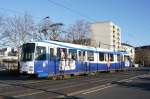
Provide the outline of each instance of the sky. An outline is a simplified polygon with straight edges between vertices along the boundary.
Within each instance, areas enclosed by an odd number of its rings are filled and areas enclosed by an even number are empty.
[[[79,20],[83,20],[91,22],[91,23],[105,21],[111,21],[118,25],[121,28],[122,32],[122,42],[130,44],[134,46],[137,46],[150,45],[150,0],[0,0],[0,15],[6,16],[19,15],[24,14],[22,13],[26,12],[32,15],[36,23],[40,22],[42,19],[48,16],[55,22],[60,22],[64,23],[65,26],[68,26],[72,24],[76,21]]]

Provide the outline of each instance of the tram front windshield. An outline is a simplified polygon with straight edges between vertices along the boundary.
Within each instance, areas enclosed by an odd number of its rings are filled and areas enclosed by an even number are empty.
[[[35,44],[36,43],[27,43],[22,45],[21,57],[21,61],[32,61],[34,58]]]

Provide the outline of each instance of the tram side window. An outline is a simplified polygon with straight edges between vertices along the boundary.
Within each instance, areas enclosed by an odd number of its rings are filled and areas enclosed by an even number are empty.
[[[100,52],[99,55],[99,61],[104,61],[104,53]]]
[[[46,60],[46,47],[38,46],[36,48],[36,60]]]
[[[121,61],[121,55],[119,54],[117,54],[117,61]]]
[[[55,58],[54,49],[55,48],[50,48],[50,60],[53,60]]]
[[[63,48],[58,48],[57,51],[57,55],[60,60],[65,60],[67,57],[67,49]]]
[[[90,51],[88,52],[87,53],[87,57],[88,61],[94,61],[94,52]]]
[[[79,60],[82,61],[86,60],[85,59],[85,51],[78,51]]]
[[[108,61],[108,54],[106,52],[104,55],[104,61]]]
[[[129,56],[124,56],[124,60],[127,61],[129,61],[129,59],[130,61]]]
[[[110,61],[114,61],[114,55],[113,54],[109,54],[109,59]]]
[[[77,50],[71,49],[69,49],[69,58],[75,60],[77,59]]]

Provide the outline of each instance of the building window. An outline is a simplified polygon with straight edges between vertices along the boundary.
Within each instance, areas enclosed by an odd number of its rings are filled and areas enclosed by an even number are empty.
[[[131,48],[130,52],[133,53],[133,50]]]
[[[117,31],[119,32],[120,30],[118,27]]]
[[[113,24],[113,29],[115,29],[115,26]]]
[[[115,35],[113,35],[113,38],[115,38]]]
[[[117,33],[119,37],[120,35],[119,31],[118,33]]]
[[[115,43],[115,40],[112,41]]]

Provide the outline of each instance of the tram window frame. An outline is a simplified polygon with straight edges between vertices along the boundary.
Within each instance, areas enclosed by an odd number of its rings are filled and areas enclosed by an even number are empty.
[[[78,53],[78,57],[79,61],[85,61],[86,59],[86,52],[81,50],[79,50]]]
[[[105,61],[105,53],[101,52],[99,52],[99,61]]]
[[[53,48],[49,48],[50,54],[49,52],[50,56],[49,54],[49,59],[51,60],[55,59],[55,55],[56,57],[55,53],[55,49]]]
[[[35,60],[36,60],[40,61],[45,60],[47,59],[46,52],[46,47],[42,46],[36,46],[36,53],[35,57],[36,55]],[[43,51],[42,52],[42,50],[43,50]]]
[[[68,53],[69,56],[68,57],[73,60],[76,60],[77,58],[77,50],[73,49],[69,49],[69,55]]]
[[[104,60],[105,62],[108,61],[108,53],[104,53]]]
[[[124,55],[124,61],[129,61],[130,59],[131,58],[127,55]]]
[[[109,54],[109,61],[113,62],[114,60],[114,54],[110,53]]]
[[[90,61],[94,61],[94,52],[92,51],[87,51],[87,60]]]
[[[62,61],[67,59],[67,49],[66,48],[57,48],[57,56],[59,60],[61,60]],[[62,52],[63,52],[64,56],[62,56]],[[62,51],[62,52],[61,52]]]
[[[121,61],[121,57],[123,57],[119,54],[117,54],[117,61]]]

